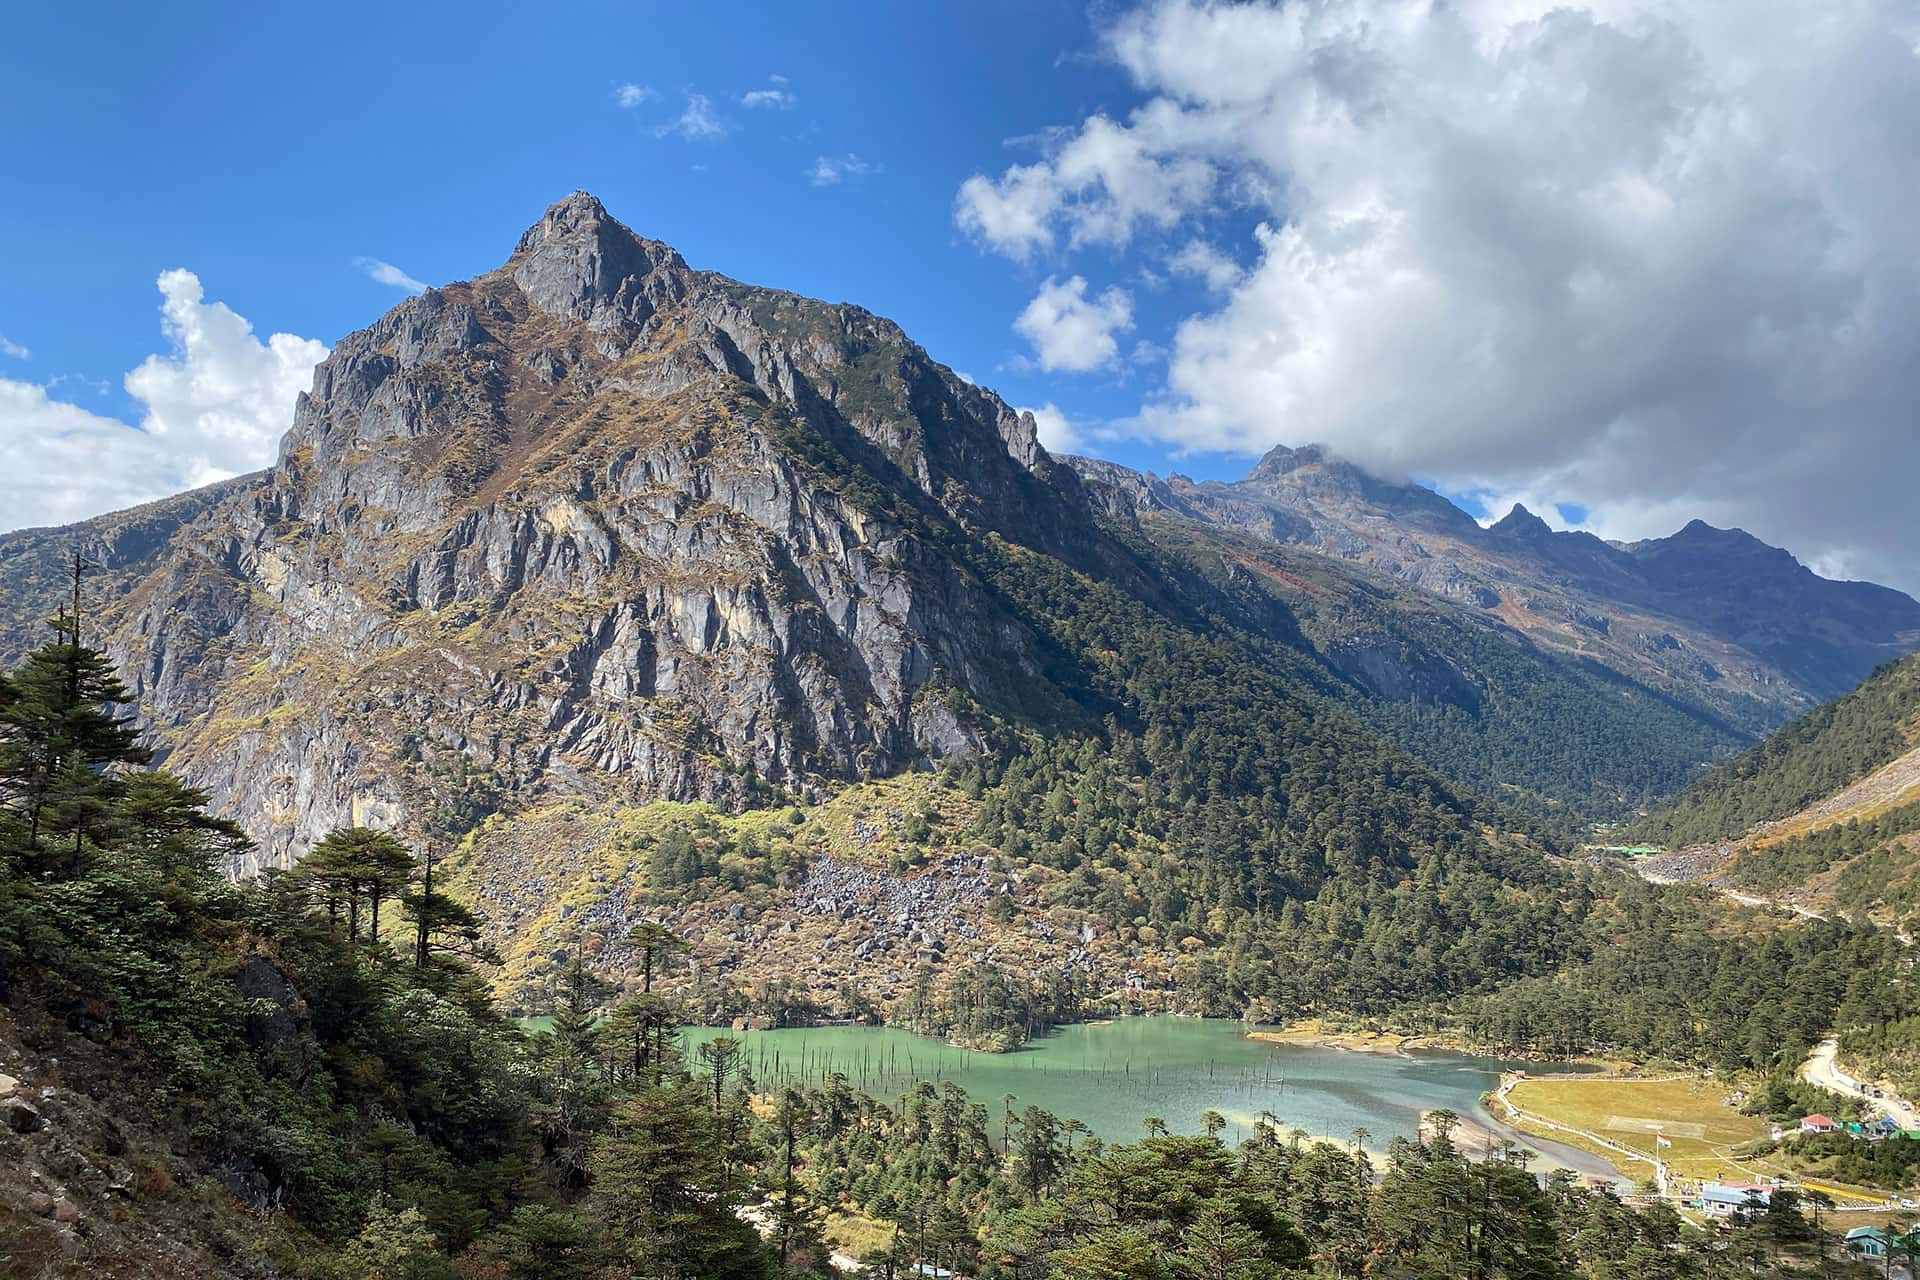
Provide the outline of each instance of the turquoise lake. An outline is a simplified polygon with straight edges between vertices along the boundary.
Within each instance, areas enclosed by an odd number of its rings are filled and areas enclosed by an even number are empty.
[[[1393,1136],[1414,1136],[1422,1112],[1443,1107],[1541,1153],[1540,1165],[1611,1176],[1612,1168],[1590,1154],[1521,1136],[1498,1126],[1479,1101],[1511,1063],[1435,1051],[1399,1056],[1250,1041],[1243,1023],[1161,1015],[1065,1026],[1009,1055],[974,1053],[893,1028],[848,1026],[734,1032],[718,1028],[691,1028],[682,1034],[685,1048],[727,1034],[742,1040],[748,1069],[761,1088],[796,1079],[816,1084],[837,1070],[859,1091],[890,1100],[919,1080],[954,1082],[998,1117],[1002,1095],[1013,1093],[1015,1112],[1029,1105],[1081,1121],[1106,1141],[1129,1141],[1143,1136],[1145,1119],[1158,1116],[1175,1132],[1199,1132],[1204,1111],[1215,1110],[1229,1120],[1228,1138],[1245,1138],[1263,1111],[1273,1112],[1283,1133],[1298,1128],[1315,1137],[1347,1141],[1358,1127],[1369,1131],[1365,1146],[1379,1152]]]

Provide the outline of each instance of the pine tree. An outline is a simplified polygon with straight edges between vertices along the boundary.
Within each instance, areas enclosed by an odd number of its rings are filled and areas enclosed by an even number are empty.
[[[483,920],[462,902],[433,888],[433,859],[430,851],[423,861],[424,874],[419,892],[403,895],[402,906],[414,929],[414,962],[416,969],[424,971],[432,966],[435,955],[455,955],[480,963],[499,963],[499,955],[483,938]]]
[[[342,897],[349,907],[349,941],[359,940],[359,903],[364,896],[370,905],[370,941],[378,943],[380,904],[404,890],[417,863],[402,842],[390,833],[363,827],[338,828],[317,844],[302,861],[299,869],[321,885],[333,911]]]
[[[641,1081],[673,1066],[672,1036],[685,1019],[684,1011],[678,1003],[664,996],[644,992],[621,1001],[609,1015],[605,1024],[605,1033],[631,1052],[632,1070],[635,1081]]]
[[[652,989],[656,960],[686,950],[688,946],[685,940],[666,926],[657,922],[648,921],[640,924],[629,932],[626,941],[641,952],[642,961],[643,991],[650,993]]]
[[[211,799],[206,791],[188,786],[175,776],[159,769],[128,773],[122,780],[119,812],[127,849],[149,865],[171,877],[190,882],[211,875],[223,859],[239,855],[250,845],[243,831],[231,821],[214,816],[207,810]]]
[[[0,689],[0,806],[22,821],[28,855],[43,871],[68,875],[77,869],[86,839],[103,839],[115,815],[122,784],[113,767],[147,763],[151,754],[140,745],[132,719],[115,715],[115,709],[131,700],[105,655],[77,642],[78,624],[69,613],[54,622],[63,635],[31,653]]]
[[[594,1199],[636,1275],[668,1280],[749,1280],[774,1274],[754,1231],[736,1216],[737,1201],[730,1190],[722,1158],[723,1144],[715,1119],[704,1107],[700,1086],[684,1081],[642,1090],[614,1106],[611,1128],[593,1144]]]
[[[782,1173],[780,1195],[772,1204],[772,1224],[779,1262],[783,1269],[792,1266],[796,1255],[806,1258],[818,1270],[829,1254],[824,1241],[825,1212],[803,1188],[797,1176],[797,1142],[812,1118],[801,1090],[790,1086],[783,1090],[775,1119],[781,1138]]]

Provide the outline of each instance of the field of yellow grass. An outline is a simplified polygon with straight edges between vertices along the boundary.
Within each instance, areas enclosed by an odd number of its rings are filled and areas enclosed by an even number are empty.
[[[1674,1174],[1684,1179],[1740,1179],[1765,1170],[1730,1159],[1731,1148],[1769,1135],[1769,1124],[1726,1105],[1728,1087],[1707,1079],[1650,1080],[1551,1078],[1520,1081],[1510,1091],[1511,1102],[1522,1112],[1599,1138],[1650,1158],[1661,1153]],[[1566,1132],[1534,1127],[1541,1135],[1583,1147],[1615,1162],[1627,1176],[1650,1177],[1653,1167]],[[1656,1135],[1666,1136],[1672,1146],[1657,1149]],[[1529,1128],[1522,1117],[1519,1127]]]

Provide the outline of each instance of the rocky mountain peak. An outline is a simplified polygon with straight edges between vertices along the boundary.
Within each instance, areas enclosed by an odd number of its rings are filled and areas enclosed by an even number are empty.
[[[1242,482],[1249,483],[1278,478],[1307,467],[1323,464],[1329,459],[1324,447],[1311,444],[1295,447],[1282,444],[1276,446],[1261,457]]]
[[[666,244],[641,237],[609,215],[597,197],[578,191],[554,205],[518,239],[509,267],[514,281],[536,306],[549,314],[593,322],[611,311],[634,323],[644,320],[653,308],[639,305],[647,291],[643,282],[657,271],[686,272],[687,266],[680,254]]]
[[[1537,538],[1551,535],[1552,530],[1542,518],[1529,510],[1524,504],[1515,503],[1507,515],[1488,528],[1489,532],[1497,536]]]
[[[1102,539],[1079,479],[1038,445],[1034,420],[936,362],[894,324],[856,306],[824,302],[691,269],[671,246],[636,235],[583,191],[550,206],[497,269],[411,297],[337,344],[317,369],[270,472],[169,518],[114,582],[117,615],[108,643],[168,764],[246,820],[266,862],[288,863],[334,824],[401,826],[428,835],[445,814],[553,794],[740,803],[755,788],[806,792],[978,751],[985,715],[1050,705],[1063,695],[1046,679],[1035,634],[965,563],[968,540],[988,533],[1105,575],[1140,572]],[[36,581],[57,585],[57,560],[23,546]]]

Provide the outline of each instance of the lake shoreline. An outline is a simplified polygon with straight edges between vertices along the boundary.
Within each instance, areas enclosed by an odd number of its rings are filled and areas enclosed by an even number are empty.
[[[1429,1036],[1375,1031],[1345,1031],[1328,1029],[1313,1023],[1295,1023],[1276,1029],[1256,1029],[1245,1032],[1247,1039],[1272,1044],[1328,1049],[1386,1056],[1408,1056],[1409,1049],[1422,1048],[1453,1050],[1458,1047]]]

